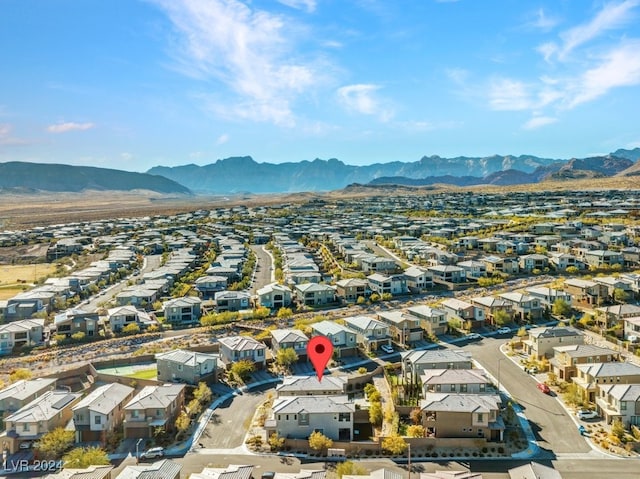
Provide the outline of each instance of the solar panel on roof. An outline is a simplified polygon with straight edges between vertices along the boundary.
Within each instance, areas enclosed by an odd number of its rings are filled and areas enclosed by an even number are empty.
[[[50,406],[55,409],[60,409],[64,408],[64,407],[75,399],[75,396],[71,394],[68,394],[63,397]]]

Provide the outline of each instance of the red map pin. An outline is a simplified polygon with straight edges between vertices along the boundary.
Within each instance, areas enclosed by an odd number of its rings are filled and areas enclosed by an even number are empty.
[[[311,338],[307,346],[307,354],[313,365],[320,382],[324,374],[324,370],[332,355],[333,351],[333,345],[330,339],[325,336],[316,336]]]

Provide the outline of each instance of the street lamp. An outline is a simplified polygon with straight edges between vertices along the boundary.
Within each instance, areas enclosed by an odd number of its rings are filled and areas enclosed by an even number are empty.
[[[139,462],[139,445],[142,441],[143,439],[141,438],[140,437],[136,443],[136,464],[140,463]]]
[[[500,369],[501,361],[505,360],[506,358],[502,357],[504,358],[499,358],[497,362],[497,384],[498,394],[500,394],[500,384],[501,386],[500,379]]]

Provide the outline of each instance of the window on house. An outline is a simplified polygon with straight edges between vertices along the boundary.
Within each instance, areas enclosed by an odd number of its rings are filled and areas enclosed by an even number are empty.
[[[307,413],[300,413],[299,416],[298,421],[299,425],[308,425],[309,423],[309,414]]]
[[[620,402],[620,410],[622,411],[626,411],[627,407],[627,403],[625,401],[621,401],[623,402]]]
[[[183,371],[183,366],[182,364],[178,364],[177,366],[177,370],[179,371]]]
[[[351,414],[349,413],[339,413],[338,417],[338,421],[341,422],[347,422],[351,420]]]
[[[483,420],[483,413],[478,413],[477,416],[477,421],[479,422],[483,422],[484,418]]]
[[[28,423],[24,423],[23,426],[23,431],[30,431],[30,424]]]
[[[94,423],[97,425],[101,425],[102,423],[102,417],[98,415],[94,417]]]

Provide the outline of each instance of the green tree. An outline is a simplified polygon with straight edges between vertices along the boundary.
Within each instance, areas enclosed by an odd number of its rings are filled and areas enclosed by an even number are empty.
[[[254,310],[252,315],[253,319],[264,319],[270,316],[270,309],[266,307],[260,307]]]
[[[10,373],[9,378],[10,383],[13,383],[19,380],[26,380],[31,379],[32,375],[31,371],[29,369],[19,368]]]
[[[620,288],[615,288],[613,294],[614,300],[619,303],[625,303],[629,298],[629,294],[624,290]]]
[[[615,436],[620,440],[623,440],[626,434],[626,431],[622,422],[619,418],[616,418],[613,422],[611,428],[611,433]]]
[[[106,451],[98,447],[88,447],[86,448],[81,447],[73,449],[63,456],[63,463],[65,468],[82,469],[90,467],[90,466],[109,465],[110,461]]]
[[[199,401],[201,405],[205,405],[210,403],[212,399],[212,392],[205,382],[199,382],[198,387],[194,390],[193,394],[195,398]]]
[[[84,340],[86,336],[84,332],[80,331],[76,332],[71,335],[71,339],[78,342]]]
[[[563,394],[563,398],[566,403],[570,405],[581,406],[584,400],[580,389],[576,383],[571,382],[568,385],[564,393]]]
[[[292,309],[287,307],[283,307],[278,310],[277,314],[277,318],[280,319],[288,319],[292,317],[293,313]]]
[[[369,298],[372,303],[375,303],[380,301],[381,300],[381,296],[377,293],[372,293],[374,294],[371,294],[370,298]]]
[[[320,452],[324,452],[333,445],[333,441],[329,438],[325,436],[319,431],[314,431],[309,437],[308,442],[309,440],[309,447],[314,450]]]
[[[408,437],[417,438],[421,438],[425,436],[425,428],[421,425],[410,425],[407,429],[407,435]]]
[[[361,305],[362,305],[366,303],[366,301],[365,297],[361,296],[358,296],[357,301],[356,299],[356,304]]]
[[[201,411],[202,410],[202,406],[200,402],[197,398],[194,397],[189,403],[188,402],[187,408],[191,417],[197,416]]]
[[[568,302],[558,297],[554,302],[552,306],[552,313],[555,315],[564,317],[570,314],[572,309]]]
[[[55,460],[59,459],[74,445],[75,433],[73,430],[66,430],[62,427],[58,427],[42,436],[39,442],[38,450],[46,459]]]
[[[282,348],[277,351],[276,356],[276,363],[281,366],[285,367],[289,367],[298,360],[298,355],[293,348]]]
[[[255,366],[253,362],[247,359],[243,359],[232,364],[230,371],[234,376],[242,382],[244,382],[249,379],[250,375],[254,372]]]
[[[368,471],[361,465],[357,463],[350,461],[345,461],[337,464],[335,472],[337,479],[341,479],[345,475],[367,475]]]
[[[493,315],[495,325],[499,326],[503,326],[511,321],[511,316],[505,310],[501,309],[500,309],[495,312],[494,317]]]
[[[385,450],[394,455],[398,455],[402,454],[407,450],[408,446],[407,442],[401,437],[397,435],[386,437],[383,440],[381,445],[383,450]]]

